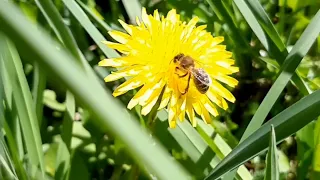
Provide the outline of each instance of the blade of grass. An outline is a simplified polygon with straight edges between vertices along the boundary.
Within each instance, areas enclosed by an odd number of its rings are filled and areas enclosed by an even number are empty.
[[[231,15],[222,4],[221,0],[216,0],[214,1],[210,0],[206,0],[209,5],[211,8],[221,21],[226,23],[226,26],[223,26],[224,29],[229,35],[232,39],[235,44],[239,47],[245,47],[242,49],[250,49],[248,44],[245,40],[241,34],[239,30],[236,26]]]
[[[318,35],[320,31],[320,26],[316,25],[320,23],[320,12],[319,10],[313,19],[295,45],[286,58],[281,68],[282,71],[264,99],[256,112],[250,122],[246,129],[246,130],[241,138],[240,143],[244,140],[261,126],[274,104],[277,100],[286,85],[290,80],[296,69],[300,63],[302,59],[307,53],[310,48]],[[235,172],[231,172],[225,179],[232,179]]]
[[[320,117],[318,117],[318,118],[315,125],[314,134],[314,147],[313,164],[313,171],[316,172],[320,173]]]
[[[107,57],[119,57],[119,54],[114,50],[109,48],[105,45],[102,42],[106,40],[103,36],[96,28],[92,23],[87,16],[83,11],[79,5],[73,0],[63,0],[64,3],[69,10],[79,22],[88,33],[102,51]]]
[[[279,64],[282,64],[288,54],[284,44],[281,39],[278,33],[274,27],[271,21],[264,10],[259,1],[252,0],[248,1],[240,0],[238,1],[233,1],[236,5],[247,22],[255,34],[262,44],[266,49],[270,55],[276,59]],[[303,80],[295,73],[292,77],[292,81],[299,89],[304,95],[309,95],[310,91]],[[265,35],[264,31],[267,33]]]
[[[23,55],[27,58],[32,58],[38,61],[50,72],[64,84],[68,87],[73,94],[78,98],[80,102],[92,112],[94,123],[103,130],[109,131],[127,145],[129,151],[141,166],[145,165],[157,176],[161,179],[171,179],[173,176],[176,179],[190,179],[190,177],[179,165],[174,162],[160,145],[148,136],[146,132],[142,130],[134,120],[129,120],[128,116],[124,113],[127,110],[118,103],[110,94],[105,91],[96,79],[88,77],[84,74],[79,65],[72,60],[72,57],[66,53],[63,49],[57,50],[58,44],[50,39],[45,34],[34,27],[34,25],[27,21],[15,7],[8,2],[0,1],[0,19],[3,25],[0,30],[4,32],[15,42],[17,42],[17,46]],[[20,29],[22,25],[24,28]]]
[[[76,42],[71,32],[68,28],[64,23],[62,18],[52,1],[46,0],[35,0],[35,1],[37,5],[55,33],[58,38],[69,50],[75,57],[76,60],[83,63],[87,63],[83,56],[79,50],[76,44]]]
[[[279,167],[278,162],[276,138],[274,127],[271,123],[270,139],[269,142],[269,148],[266,160],[266,170],[264,180],[279,180]]]
[[[219,134],[216,134],[215,129],[211,126],[209,126],[206,124],[201,120],[197,118],[198,122],[198,124],[197,129],[201,136],[208,144],[211,148],[217,155],[219,158],[219,162],[231,152],[232,150],[231,148]],[[244,180],[251,179],[253,178],[249,171],[243,165],[239,167],[239,169],[237,171],[237,179],[242,179]]]
[[[39,127],[41,127],[42,121],[43,103],[43,94],[46,84],[46,77],[45,73],[41,68],[38,63],[34,63],[33,69],[34,67],[33,80],[32,92],[33,102],[36,111],[36,115],[38,120]]]
[[[6,135],[8,146],[9,149],[12,156],[12,160],[14,164],[16,172],[18,177],[23,180],[27,180],[27,175],[20,160],[20,155],[17,147],[16,142],[8,125],[4,115],[5,113],[4,108],[2,103],[0,103],[0,136],[2,131],[2,127]],[[0,101],[3,102],[5,99],[5,94],[4,89],[5,91],[3,80],[4,79],[0,78]],[[5,73],[6,73],[4,66],[3,52],[0,51],[0,72]],[[1,50],[5,50],[2,45],[5,45],[1,43],[0,44]],[[4,76],[4,73],[0,75]],[[8,107],[7,107],[5,108],[10,108]]]
[[[4,99],[4,103],[6,107],[4,114],[6,119],[10,119],[10,121],[6,121],[7,124],[12,133],[14,142],[16,145],[18,152],[17,154],[22,161],[24,154],[24,149],[22,139],[21,131],[18,117],[17,112],[17,108],[14,102],[13,97],[13,89],[11,81],[8,74],[8,70],[5,68],[4,59],[5,58],[7,58],[7,54],[9,54],[7,47],[7,45],[3,42],[5,41],[0,41],[1,58],[2,58],[0,62],[2,63],[0,66],[3,69],[0,69],[1,76],[5,95]],[[4,34],[0,34],[1,37]]]
[[[81,1],[79,0],[77,0],[77,2],[85,12],[87,14],[98,24],[98,28],[100,26],[104,31],[106,33],[111,30],[113,29],[104,21],[98,16],[87,6]]]
[[[238,1],[233,1],[236,5],[247,22],[252,29],[255,34],[263,45],[267,50],[268,52],[278,57],[282,55],[283,59],[279,58],[280,62],[279,61],[280,65],[283,61],[287,53],[286,48],[279,35],[272,23],[267,14],[264,10],[259,1],[251,0],[243,1],[245,0],[236,0]],[[271,38],[271,42],[267,39],[267,38]],[[281,52],[279,53],[284,52],[281,54],[275,54]],[[264,29],[265,31],[267,34],[264,33]]]
[[[9,53],[4,59],[5,68],[8,70],[8,74],[12,84],[13,90],[13,99],[17,107],[17,111],[21,126],[23,127],[22,131],[28,154],[31,163],[34,167],[38,167],[40,164],[40,169],[44,178],[44,172],[43,155],[41,145],[42,145],[41,140],[40,132],[36,115],[35,110],[32,105],[33,104],[31,94],[23,69],[21,61],[17,52],[13,45],[5,37],[1,37],[1,41],[6,44]]]
[[[138,18],[141,19],[141,12],[142,10],[140,2],[137,0],[122,0],[122,2],[129,17],[131,25],[132,24],[136,24],[136,17],[140,17]]]
[[[2,170],[1,169],[5,170],[6,174],[7,174],[11,177],[3,178],[4,179],[18,179],[16,172],[11,159],[9,155],[7,147],[4,140],[4,137],[1,131],[0,134],[0,171]],[[2,175],[1,172],[0,172],[0,179]]]
[[[289,54],[286,58],[281,69],[282,70],[279,76],[271,88],[261,104],[247,127],[251,131],[246,131],[241,139],[243,140],[247,137],[253,132],[261,126],[267,115],[278,98],[280,94],[287,84],[292,76],[297,67],[300,63],[302,59],[307,53],[310,48],[318,35],[320,31],[320,26],[317,25],[320,23],[320,10],[318,12],[301,36]]]
[[[219,163],[206,179],[211,180],[218,178],[226,172],[235,168],[256,155],[267,148],[268,140],[268,135],[270,131],[270,125],[273,124],[277,135],[277,141],[278,143],[287,137],[296,132],[303,127],[312,121],[320,115],[318,109],[320,105],[320,90],[319,90],[303,98],[293,105],[283,111],[262,126],[256,131],[236,147],[233,150],[228,156]]]
[[[177,142],[188,155],[195,164],[196,162],[196,167],[202,171],[202,173],[209,173],[207,172],[203,172],[204,169],[209,170],[214,167],[232,150],[219,134],[216,134],[211,126],[206,125],[202,120],[196,118],[198,122],[197,130],[196,131],[186,119],[182,122],[177,123],[176,129],[168,129],[169,132]],[[248,179],[252,179],[250,172],[246,168],[242,166],[238,171],[239,178],[244,180]],[[158,114],[159,119],[162,121],[167,121],[167,113],[164,111],[160,111]]]

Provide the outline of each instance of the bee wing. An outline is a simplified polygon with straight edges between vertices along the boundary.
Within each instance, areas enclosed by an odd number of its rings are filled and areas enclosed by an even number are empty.
[[[201,68],[198,68],[191,71],[191,72],[194,78],[195,78],[202,83],[208,86],[211,84],[211,79],[209,75]]]

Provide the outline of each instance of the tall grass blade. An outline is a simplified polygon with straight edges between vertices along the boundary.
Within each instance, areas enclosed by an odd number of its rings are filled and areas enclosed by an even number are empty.
[[[122,0],[122,2],[129,17],[131,25],[132,24],[136,24],[136,17],[140,17],[138,18],[141,19],[141,12],[142,10],[140,2],[137,0]]]
[[[272,23],[267,14],[264,10],[259,1],[253,0],[246,1],[242,0],[236,0],[238,1],[233,1],[236,5],[247,22],[259,40],[266,49],[270,55],[276,59],[279,64],[282,64],[288,54],[287,50],[278,33]],[[299,89],[304,95],[309,95],[310,91],[302,79],[295,73],[292,77],[292,81]]]
[[[226,158],[221,161],[218,165],[210,174],[206,179],[210,180],[216,179],[228,171],[233,169],[237,167],[249,159],[253,157],[259,153],[267,148],[268,140],[268,135],[270,132],[270,127],[272,123],[274,125],[277,136],[277,142],[281,142],[285,138],[296,132],[303,127],[320,115],[320,112],[317,110],[320,105],[320,90],[319,90],[303,98],[293,105],[286,109],[270,120],[262,126],[256,131],[236,147],[233,150]]]
[[[279,76],[271,88],[251,120],[244,133],[240,141],[240,143],[260,127],[270,111],[272,107],[291,78],[302,59],[305,56],[315,40],[320,31],[320,27],[316,25],[320,22],[320,10],[318,12],[312,21],[297,42],[293,48],[290,53],[286,58],[281,69],[282,70]],[[232,179],[235,173],[234,171],[228,175],[226,179]]]
[[[278,159],[276,141],[276,137],[274,127],[271,123],[270,139],[269,142],[269,147],[266,162],[266,170],[264,180],[279,180],[279,170]]]
[[[271,88],[256,112],[254,116],[247,127],[248,131],[245,131],[241,139],[243,140],[259,128],[267,116],[267,115],[290,79],[304,56],[305,56],[320,32],[320,26],[317,25],[320,23],[320,10],[318,12],[301,36],[289,54],[286,58],[281,69],[282,70],[279,76]]]
[[[42,116],[43,110],[43,94],[46,84],[46,75],[44,71],[41,68],[39,64],[35,62],[33,67],[34,69],[33,78],[32,91],[33,103],[36,111],[36,115],[38,120],[39,127],[41,127],[43,115]]]
[[[69,88],[72,93],[78,98],[81,103],[91,111],[95,118],[93,118],[96,125],[105,131],[109,131],[120,139],[127,146],[129,151],[142,167],[147,166],[159,179],[171,179],[173,176],[176,179],[190,179],[190,176],[173,160],[169,156],[162,147],[154,140],[149,137],[145,131],[141,130],[138,124],[126,115],[126,110],[110,94],[105,91],[96,79],[88,77],[84,74],[79,65],[72,60],[72,57],[62,50],[57,50],[58,44],[54,42],[43,33],[36,29],[32,24],[25,20],[19,11],[11,4],[3,1],[2,1],[0,3],[0,19],[4,25],[0,29],[6,33],[13,41],[17,43],[21,53],[27,58],[32,58],[40,62],[44,67]],[[64,1],[65,4],[74,3],[74,1]],[[19,28],[23,25],[23,29]],[[81,19],[81,22],[86,21]]]
[[[63,0],[63,1],[66,6],[74,16],[88,33],[95,42],[97,45],[107,57],[117,57],[120,55],[114,50],[109,48],[105,45],[102,42],[106,40],[103,36],[96,28],[92,23],[85,13],[83,11],[79,5],[73,0]]]
[[[38,167],[39,165],[44,178],[44,168],[43,159],[42,146],[40,132],[37,117],[33,105],[31,93],[24,73],[21,61],[17,52],[14,46],[6,38],[2,36],[1,41],[7,45],[8,54],[4,59],[5,68],[7,69],[9,77],[11,81],[13,89],[13,99],[17,107],[17,111],[21,126],[23,127],[22,130],[24,139],[27,149],[28,156],[31,163],[34,167]]]
[[[0,103],[0,140],[3,145],[0,146],[0,148],[5,148],[8,143],[9,152],[10,150],[12,157],[12,159],[17,175],[19,179],[26,180],[27,176],[22,164],[22,163],[19,159],[19,153],[17,149],[15,140],[9,127],[4,116],[5,112],[4,108],[3,103]],[[1,77],[0,80],[0,100],[1,102],[5,101],[5,96],[3,79]],[[0,70],[3,74],[5,72],[4,67],[4,62],[3,55],[4,53],[0,51]],[[2,131],[3,132],[5,132],[7,141],[6,140],[7,144],[4,144],[3,135]],[[0,49],[5,50],[4,45],[6,45],[1,43],[0,48]]]

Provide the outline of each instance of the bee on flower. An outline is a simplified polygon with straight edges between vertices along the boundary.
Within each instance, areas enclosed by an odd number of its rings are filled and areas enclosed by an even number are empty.
[[[186,113],[192,125],[196,127],[197,123],[195,116],[196,112],[207,123],[211,122],[210,113],[214,116],[218,115],[217,106],[225,110],[229,107],[226,101],[234,102],[235,98],[220,82],[232,87],[237,85],[239,81],[229,76],[239,71],[238,67],[233,66],[235,62],[232,58],[232,53],[225,50],[227,46],[219,44],[225,39],[222,37],[213,37],[210,33],[205,30],[206,25],[196,26],[199,17],[194,17],[188,23],[180,21],[180,16],[174,9],[168,12],[166,17],[160,16],[157,10],[155,10],[153,16],[146,13],[146,9],[142,8],[142,19],[136,19],[137,26],[127,24],[120,20],[121,25],[125,29],[127,33],[116,31],[110,31],[109,33],[118,43],[106,41],[106,45],[122,53],[122,57],[105,59],[99,62],[99,66],[107,66],[122,69],[108,75],[104,80],[107,82],[114,81],[126,77],[132,77],[116,88],[112,95],[117,96],[121,95],[133,89],[140,88],[139,90],[129,102],[128,107],[130,109],[137,105],[142,106],[141,115],[147,115],[155,105],[158,100],[160,101],[159,109],[167,108],[169,125],[173,129],[176,125],[177,119],[184,120]]]

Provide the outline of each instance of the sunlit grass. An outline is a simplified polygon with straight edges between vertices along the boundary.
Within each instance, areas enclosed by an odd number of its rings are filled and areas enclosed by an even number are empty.
[[[111,0],[102,2],[91,0],[18,1],[0,1],[0,179],[139,179],[208,179],[215,179],[223,175],[223,180],[236,178],[244,180],[256,178],[287,179],[315,179],[320,172],[319,163],[319,136],[320,76],[319,70],[320,40],[320,4],[316,1],[281,1],[277,4],[272,1],[225,1],[217,0],[195,1],[150,1],[142,0],[119,1]],[[112,29],[124,32],[117,20],[121,19],[129,24],[134,24],[136,16],[141,17],[141,7],[146,7],[147,13],[152,13],[156,8],[162,16],[174,8],[181,15],[181,19],[188,22],[194,15],[200,18],[198,25],[206,24],[213,36],[224,36],[227,50],[232,52],[240,71],[232,77],[239,79],[239,85],[234,88],[227,87],[236,97],[235,104],[230,103],[227,111],[218,108],[220,116],[212,118],[212,124],[206,124],[197,116],[198,126],[193,128],[189,121],[177,122],[176,128],[169,128],[167,111],[153,108],[148,116],[141,115],[141,107],[137,106],[130,110],[126,108],[129,101],[137,92],[131,91],[117,98],[112,97],[111,92],[124,81],[120,79],[112,83],[104,83],[102,79],[116,69],[97,67],[98,62],[105,58],[119,57],[121,53],[107,47],[102,42],[106,40],[114,41],[107,32]]]

